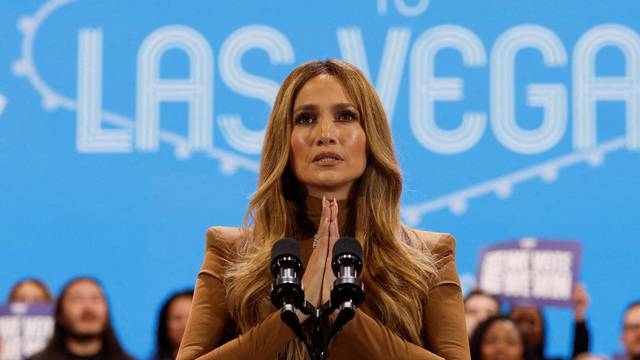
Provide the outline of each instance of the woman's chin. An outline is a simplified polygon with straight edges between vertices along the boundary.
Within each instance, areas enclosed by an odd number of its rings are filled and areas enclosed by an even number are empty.
[[[309,191],[313,194],[320,196],[324,195],[330,198],[334,197],[345,197],[341,196],[347,194],[353,182],[352,180],[347,180],[336,177],[326,176],[322,176],[313,179],[307,183],[307,187]]]

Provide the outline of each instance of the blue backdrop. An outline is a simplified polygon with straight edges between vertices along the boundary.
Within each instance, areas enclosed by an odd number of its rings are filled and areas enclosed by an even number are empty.
[[[172,291],[192,285],[203,257],[205,228],[212,225],[239,225],[255,185],[262,134],[279,83],[295,66],[312,59],[339,58],[351,61],[364,70],[375,85],[389,115],[404,176],[403,221],[420,228],[454,233],[458,241],[458,267],[466,288],[473,286],[477,256],[483,245],[527,236],[578,240],[584,245],[582,278],[593,300],[588,312],[595,353],[619,352],[620,314],[626,304],[640,296],[638,254],[640,199],[640,30],[638,1],[460,0],[294,1],[113,1],[25,0],[1,2],[0,18],[0,296],[5,296],[13,283],[26,275],[44,279],[56,292],[74,275],[87,274],[100,278],[108,291],[116,327],[127,349],[141,358],[151,354],[157,312],[163,299]],[[571,310],[548,310],[550,353],[568,355],[571,341]]]

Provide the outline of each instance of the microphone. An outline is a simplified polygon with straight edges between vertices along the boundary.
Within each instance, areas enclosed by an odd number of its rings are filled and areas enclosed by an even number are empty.
[[[297,241],[287,238],[283,238],[275,243],[272,248],[271,255],[271,272],[275,278],[272,284],[271,295],[271,301],[276,308],[293,311],[295,307],[301,307],[304,302],[304,294],[301,282],[298,276],[302,269],[301,254],[299,245]]]
[[[272,248],[271,255],[271,270],[272,274],[275,278],[272,284],[270,297],[273,305],[277,308],[281,309],[281,318],[304,343],[309,350],[309,343],[306,335],[295,312],[296,308],[301,309],[304,313],[306,303],[303,288],[298,275],[301,271],[302,267],[300,247],[297,241],[287,238],[283,238],[275,243]]]
[[[364,298],[364,286],[358,277],[362,269],[362,261],[363,251],[359,242],[355,239],[351,237],[345,236],[336,241],[333,248],[333,252],[332,269],[336,277],[331,290],[331,301],[332,305],[338,308],[339,312],[338,318],[343,317],[347,320],[354,316],[357,307],[360,306]]]

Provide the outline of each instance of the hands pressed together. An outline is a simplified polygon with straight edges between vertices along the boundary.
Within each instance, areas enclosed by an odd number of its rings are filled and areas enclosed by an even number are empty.
[[[302,282],[304,286],[306,300],[317,308],[329,300],[331,287],[336,278],[331,268],[332,253],[335,242],[340,238],[338,220],[338,204],[336,200],[330,201],[323,196],[322,205],[322,210],[317,232],[317,245],[313,250],[303,275]],[[309,316],[299,314],[301,322]]]

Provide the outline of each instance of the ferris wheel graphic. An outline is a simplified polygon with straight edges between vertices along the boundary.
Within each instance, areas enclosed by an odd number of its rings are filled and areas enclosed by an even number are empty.
[[[447,210],[456,216],[465,214],[472,200],[487,195],[495,196],[500,199],[507,199],[511,197],[517,186],[528,181],[537,180],[550,184],[556,181],[561,170],[580,164],[585,163],[594,168],[601,166],[609,153],[625,149],[625,137],[621,136],[602,143],[586,151],[576,151],[509,173],[461,189],[423,202],[403,205],[401,211],[402,219],[408,224],[414,226],[419,225],[425,215],[436,211]],[[21,17],[16,25],[22,34],[21,49],[21,57],[13,65],[13,72],[16,76],[26,78],[34,89],[41,97],[41,106],[47,111],[65,110],[72,112],[77,112],[77,101],[52,89],[38,73],[33,57],[35,39],[41,26],[50,15],[61,8],[79,0],[48,0],[34,14]],[[259,168],[258,162],[251,158],[223,149],[213,147],[205,151],[205,155],[218,163],[220,171],[228,177],[241,170],[257,173]],[[177,159],[186,161],[191,155],[187,139],[183,136],[161,128],[159,136],[160,141],[172,146]],[[102,110],[102,120],[113,126],[126,129],[135,129],[135,121],[131,118],[112,111]],[[8,100],[0,94],[0,115]]]

